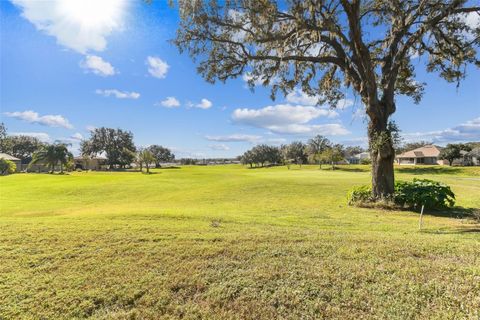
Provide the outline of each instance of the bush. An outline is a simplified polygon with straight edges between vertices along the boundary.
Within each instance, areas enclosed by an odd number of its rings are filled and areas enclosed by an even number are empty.
[[[13,162],[12,161],[1,158],[0,161],[0,174],[2,175],[11,174],[15,172],[16,170],[16,164]]]
[[[371,165],[372,163],[371,159],[369,158],[362,158],[364,159],[360,159],[360,164],[365,165]]]
[[[443,209],[452,207],[455,203],[455,196],[450,187],[442,183],[426,179],[415,179],[411,182],[399,181],[395,183],[395,191],[393,199],[374,199],[372,193],[371,186],[362,186],[353,188],[348,194],[348,204],[362,207],[397,208],[415,208],[424,205],[426,209]]]
[[[347,200],[349,205],[359,205],[369,203],[374,201],[372,194],[372,190],[370,186],[368,186],[364,185],[364,186],[355,187],[350,191],[349,192],[347,196]]]
[[[443,209],[451,207],[455,204],[455,196],[450,187],[439,182],[426,179],[414,179],[413,182],[397,181],[395,187],[395,202],[404,207],[413,208],[424,205],[428,209]]]

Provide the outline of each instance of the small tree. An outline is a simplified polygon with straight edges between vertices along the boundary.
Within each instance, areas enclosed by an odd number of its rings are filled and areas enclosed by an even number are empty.
[[[138,161],[140,164],[140,168],[141,172],[143,172],[142,165],[143,163],[145,166],[147,174],[148,173],[150,173],[149,168],[150,168],[150,164],[155,163],[156,158],[153,155],[148,149],[144,149],[139,151],[137,157]]]
[[[160,169],[162,161],[163,162],[170,162],[174,161],[175,157],[175,156],[171,151],[171,150],[165,147],[158,145],[151,145],[148,149],[151,153],[155,159],[155,167]]]
[[[51,168],[50,173],[53,173],[57,164],[60,163],[60,170],[63,174],[63,166],[73,159],[73,155],[67,150],[67,145],[59,143],[53,144],[44,146],[38,151],[34,153],[30,165],[37,164],[40,162],[44,163],[47,166]]]
[[[1,158],[0,159],[0,174],[3,175],[11,174],[15,172],[16,170],[16,164],[13,162],[12,161]]]
[[[133,140],[133,135],[130,131],[126,131],[119,129],[115,129],[102,127],[98,128],[91,132],[91,137],[87,140],[81,141],[81,154],[92,156],[105,152],[107,158],[107,162],[111,169],[116,165],[123,167],[130,164],[134,161],[136,149]]]
[[[450,166],[452,166],[454,160],[460,158],[461,156],[460,150],[461,152],[461,150],[459,146],[455,144],[448,144],[446,147],[441,150],[439,155],[439,159],[446,160],[448,161]]]
[[[287,145],[285,151],[284,149],[284,154],[286,158],[286,159],[291,160],[296,164],[301,166],[302,164],[307,162],[308,157],[306,152],[306,148],[305,144],[300,141],[295,141]]]
[[[309,159],[313,162],[315,162],[319,164],[319,168],[321,169],[322,162],[321,161],[321,153],[325,151],[326,149],[330,147],[331,143],[328,139],[320,135],[318,135],[308,141],[307,144],[307,149],[306,149]]]
[[[439,155],[439,159],[447,160],[448,161],[450,166],[452,166],[454,160],[462,157],[461,151],[471,151],[471,147],[467,144],[447,144],[447,146],[441,150]]]
[[[340,144],[336,144],[324,150],[319,156],[322,162],[326,162],[331,163],[332,167],[332,170],[335,170],[335,164],[340,161],[344,159],[343,148]]]

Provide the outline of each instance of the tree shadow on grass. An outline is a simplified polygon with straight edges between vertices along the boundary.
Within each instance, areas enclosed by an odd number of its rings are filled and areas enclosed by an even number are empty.
[[[417,175],[428,174],[448,174],[453,175],[457,174],[461,172],[461,168],[453,167],[446,167],[442,166],[434,167],[428,167],[416,166],[414,167],[396,167],[395,170],[399,173],[405,173]]]
[[[370,172],[370,168],[364,168],[348,167],[336,166],[335,169],[336,170],[348,172]],[[327,169],[321,169],[323,170],[327,170]],[[332,170],[330,169],[332,168],[328,169],[329,170]]]
[[[167,167],[159,167],[154,169],[158,169],[165,170],[174,169],[181,169],[181,167],[177,166],[169,166]]]
[[[420,231],[423,233],[434,234],[473,234],[480,233],[480,224],[475,224],[477,225],[468,225],[460,227],[452,228],[444,228],[433,230],[424,230]]]

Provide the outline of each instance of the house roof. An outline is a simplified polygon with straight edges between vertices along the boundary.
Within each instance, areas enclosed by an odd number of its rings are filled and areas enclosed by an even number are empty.
[[[0,158],[7,160],[15,161],[19,161],[21,160],[17,158],[5,153],[0,153]]]
[[[434,145],[427,145],[413,150],[407,151],[397,156],[397,158],[413,158],[434,157],[438,157],[440,153],[440,148]]]
[[[87,159],[92,160],[107,160],[107,158],[102,156],[97,156],[95,157],[87,157]],[[81,156],[76,156],[78,157],[74,157],[74,160],[84,160],[85,158]]]

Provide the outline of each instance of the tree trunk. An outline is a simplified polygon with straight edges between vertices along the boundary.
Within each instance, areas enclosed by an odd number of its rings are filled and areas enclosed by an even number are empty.
[[[391,134],[388,130],[388,116],[384,116],[383,114],[372,114],[371,112],[368,131],[370,150],[372,165],[372,188],[373,196],[378,199],[390,196],[394,193],[394,169],[393,165],[395,156]],[[376,109],[382,110],[383,108]]]

